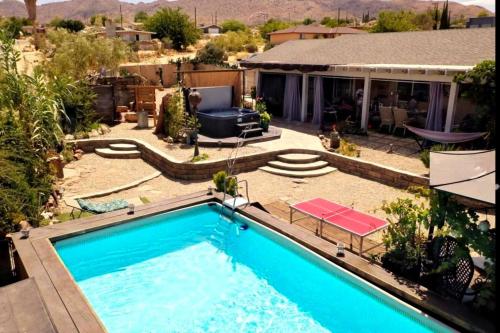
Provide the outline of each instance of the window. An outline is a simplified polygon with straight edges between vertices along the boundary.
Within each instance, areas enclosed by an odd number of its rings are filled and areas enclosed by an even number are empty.
[[[428,102],[429,100],[429,84],[425,83],[414,83],[413,90],[413,95],[417,101],[424,102]]]
[[[397,89],[398,96],[398,100],[403,101],[409,101],[411,97],[412,93],[412,83],[410,82],[398,82]]]

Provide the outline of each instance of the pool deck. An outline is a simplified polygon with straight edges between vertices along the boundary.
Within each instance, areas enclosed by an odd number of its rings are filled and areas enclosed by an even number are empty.
[[[204,191],[136,207],[134,214],[130,215],[124,210],[94,216],[39,228],[32,229],[28,239],[20,239],[20,233],[14,234],[12,238],[16,249],[16,265],[23,278],[33,278],[39,288],[39,292],[53,325],[58,332],[107,332],[104,326],[57,255],[51,243],[56,240],[131,221],[143,217],[207,202],[220,201],[222,196],[218,193],[211,195]],[[493,325],[472,313],[464,306],[453,300],[445,299],[422,287],[395,277],[380,267],[348,251],[343,258],[335,257],[336,245],[318,237],[306,229],[275,217],[257,208],[250,206],[242,210],[242,214],[290,238],[329,260],[371,282],[381,288],[458,329],[476,332],[495,332]]]

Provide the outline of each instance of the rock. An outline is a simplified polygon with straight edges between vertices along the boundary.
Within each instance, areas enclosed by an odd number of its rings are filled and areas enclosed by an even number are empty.
[[[105,124],[101,124],[100,126],[100,130],[101,130],[103,134],[110,133],[111,131],[111,130],[109,126]]]
[[[75,138],[73,135],[69,134],[68,133],[65,137],[65,140],[68,141],[74,140]]]
[[[174,139],[172,137],[168,136],[165,140],[168,144],[169,143],[173,144],[174,143]]]

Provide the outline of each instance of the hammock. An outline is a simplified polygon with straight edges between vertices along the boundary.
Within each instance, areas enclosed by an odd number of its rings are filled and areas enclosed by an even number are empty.
[[[417,143],[419,144],[420,148],[423,148],[423,141],[427,140],[439,143],[448,144],[460,143],[472,141],[485,136],[488,133],[484,132],[475,132],[471,133],[459,132],[443,132],[423,129],[405,125],[408,130],[413,133],[419,137],[423,138],[422,143],[416,138]]]

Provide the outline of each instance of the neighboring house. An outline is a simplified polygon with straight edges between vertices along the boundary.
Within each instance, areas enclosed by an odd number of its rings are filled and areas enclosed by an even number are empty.
[[[220,26],[213,24],[212,25],[206,26],[200,26],[200,30],[205,34],[212,35],[217,35],[221,33],[222,32],[222,28]]]
[[[480,28],[491,27],[495,27],[495,16],[491,16],[487,17],[479,17],[469,18],[469,19],[466,23],[466,28]]]
[[[151,41],[152,39],[153,32],[144,31],[136,30],[117,30],[115,34],[119,37],[124,41],[126,42],[130,42]]]
[[[113,38],[117,37],[125,42],[130,43],[135,43],[140,50],[153,50],[157,48],[156,43],[152,39],[153,32],[139,30],[127,28],[118,27],[112,22],[108,20],[105,25],[105,27],[102,31],[94,32],[95,35],[104,37]]]
[[[495,59],[495,28],[478,29],[460,29],[389,33],[344,35],[334,39],[302,40],[291,41],[277,46],[267,51],[250,57],[240,63],[243,68],[255,69],[257,94],[265,100],[271,114],[289,119],[320,124],[328,114],[324,112],[328,106],[351,103],[352,117],[358,121],[362,129],[367,129],[375,123],[373,116],[379,112],[381,106],[385,106],[416,110],[420,118],[420,127],[448,132],[456,128],[476,110],[470,100],[459,97],[459,85],[453,81],[455,74],[467,72],[482,61]]]
[[[362,30],[349,27],[340,27],[330,28],[322,26],[302,25],[276,31],[268,34],[270,38],[270,44],[275,45],[280,44],[290,40],[307,39],[311,39],[334,38],[343,35],[348,34],[352,34],[367,33]]]

